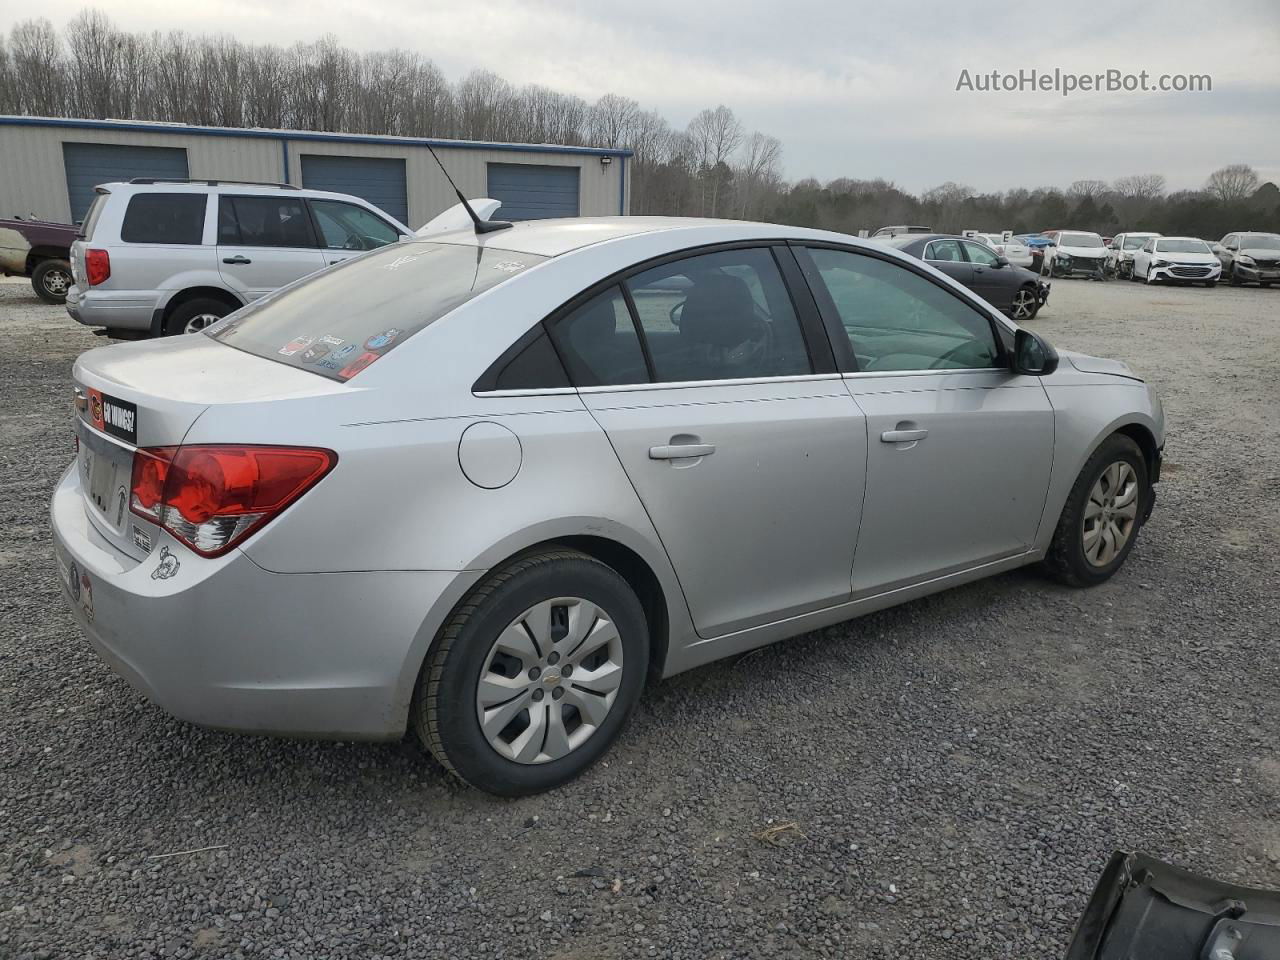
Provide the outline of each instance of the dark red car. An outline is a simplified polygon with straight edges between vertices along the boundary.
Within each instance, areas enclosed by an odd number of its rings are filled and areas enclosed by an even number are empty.
[[[0,273],[30,277],[34,291],[44,301],[53,304],[62,304],[73,282],[70,261],[70,248],[80,229],[75,225],[34,220],[0,219]]]

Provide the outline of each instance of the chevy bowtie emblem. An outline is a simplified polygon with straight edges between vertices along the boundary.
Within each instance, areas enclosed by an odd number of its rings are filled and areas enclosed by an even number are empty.
[[[555,686],[561,682],[561,674],[554,672],[550,672],[544,675],[543,680],[546,685]]]

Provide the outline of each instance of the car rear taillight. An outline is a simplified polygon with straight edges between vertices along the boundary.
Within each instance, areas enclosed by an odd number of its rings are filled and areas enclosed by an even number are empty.
[[[133,513],[158,524],[201,556],[216,557],[237,546],[326,475],[337,462],[337,454],[328,449],[278,446],[195,445],[176,447],[138,448],[133,459],[130,506]]]
[[[110,260],[108,251],[100,249],[87,249],[85,253],[86,277],[89,285],[93,286],[103,283],[109,278],[111,273]]]

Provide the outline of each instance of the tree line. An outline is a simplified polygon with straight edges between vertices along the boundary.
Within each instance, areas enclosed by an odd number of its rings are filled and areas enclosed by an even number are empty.
[[[631,213],[760,219],[850,232],[895,223],[920,223],[942,230],[981,229],[1023,232],[1066,226],[1109,233],[1132,227],[1216,237],[1234,228],[1266,228],[1280,220],[1280,190],[1240,164],[1211,173],[1203,190],[1168,193],[1160,174],[1125,177],[1113,182],[1078,180],[1065,190],[1049,187],[981,193],[951,181],[915,196],[884,179],[783,180],[781,141],[765,133],[748,130],[724,104],[702,110],[681,130],[633,99],[609,92],[593,102],[539,85],[515,86],[493,72],[479,70],[453,82],[429,59],[406,49],[355,53],[332,36],[290,47],[246,43],[228,36],[195,36],[178,31],[135,33],[120,30],[100,11],[84,10],[59,31],[47,18],[25,20],[0,39],[0,114],[146,120],[208,125],[629,148],[633,151]]]

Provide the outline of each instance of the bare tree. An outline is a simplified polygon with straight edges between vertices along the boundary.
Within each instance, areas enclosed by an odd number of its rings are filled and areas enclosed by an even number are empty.
[[[1121,177],[1114,181],[1113,187],[1116,193],[1123,197],[1137,200],[1150,201],[1163,195],[1166,188],[1166,178],[1160,174],[1144,174]]]
[[[597,145],[607,147],[617,147],[628,141],[633,127],[640,112],[638,101],[613,94],[605,94],[592,106],[589,130],[590,139]]]
[[[739,162],[734,166],[735,182],[738,188],[739,216],[744,219],[755,212],[755,206],[766,189],[780,184],[782,144],[777,138],[755,131],[747,137],[742,147]]]
[[[67,107],[66,98],[68,69],[57,32],[49,20],[41,18],[22,22],[14,27],[10,36],[11,66],[19,112],[32,115],[54,116],[63,115]]]
[[[731,174],[727,165],[727,161],[742,141],[742,127],[730,108],[722,104],[713,109],[705,109],[698,113],[690,123],[687,132],[693,150],[697,169],[703,184],[703,211],[713,217],[717,215],[719,197],[722,186]],[[708,182],[711,188],[709,212],[706,203]]]
[[[1089,199],[1096,200],[1109,190],[1106,181],[1094,179],[1082,179],[1071,182],[1067,195],[1078,201]]]
[[[1213,172],[1206,182],[1205,191],[1223,204],[1237,203],[1252,195],[1259,183],[1259,177],[1252,167],[1245,164],[1232,164],[1221,168]]]

